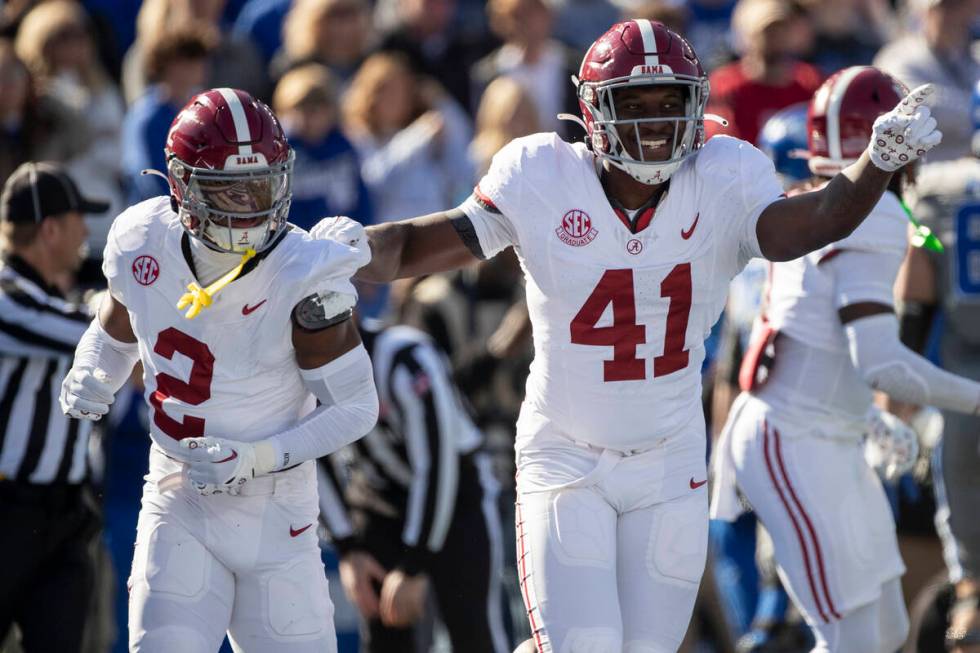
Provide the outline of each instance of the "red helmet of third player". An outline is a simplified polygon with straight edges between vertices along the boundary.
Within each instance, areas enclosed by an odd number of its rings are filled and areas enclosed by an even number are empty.
[[[857,66],[844,69],[831,76],[816,92],[810,103],[807,120],[809,166],[812,173],[821,176],[832,176],[858,159],[867,147],[872,134],[873,123],[878,116],[891,110],[901,101],[908,91],[902,84],[889,75],[869,66]]]
[[[260,251],[270,246],[285,229],[291,195],[291,174],[294,156],[278,121],[268,106],[241,90],[219,87],[196,95],[175,118],[168,134],[165,150],[169,182],[182,224],[187,231],[213,249],[226,252]]]
[[[697,150],[703,142],[703,122],[709,87],[707,77],[694,50],[685,39],[661,23],[638,19],[615,24],[593,44],[584,57],[578,77],[578,98],[591,146],[596,155],[623,170],[642,183],[652,184],[665,182],[685,159]],[[665,115],[618,116],[614,96],[624,89],[651,85],[668,85],[681,89],[683,106]],[[650,149],[642,145],[644,131],[669,122],[673,128],[673,137],[664,137],[668,144],[658,147],[666,154],[648,158],[643,154]],[[637,157],[628,153],[625,139],[635,140]]]

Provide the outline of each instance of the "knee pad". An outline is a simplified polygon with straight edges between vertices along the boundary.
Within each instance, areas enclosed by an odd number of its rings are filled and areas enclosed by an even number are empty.
[[[558,653],[620,653],[622,649],[622,635],[617,629],[597,627],[595,628],[573,628],[569,630]]]
[[[213,653],[215,643],[210,641],[202,634],[191,628],[182,625],[174,624],[155,629],[151,631],[131,636],[129,646],[130,653],[166,653],[176,651],[183,653]]]
[[[327,633],[331,630],[334,608],[330,599],[324,567],[320,559],[305,558],[269,577],[267,586],[269,611],[268,618],[271,629],[277,635],[285,637],[307,637]]]

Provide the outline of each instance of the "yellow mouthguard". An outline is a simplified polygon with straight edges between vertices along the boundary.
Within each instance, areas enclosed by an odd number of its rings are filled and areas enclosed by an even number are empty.
[[[206,307],[211,305],[215,294],[234,280],[240,275],[246,263],[256,255],[256,250],[249,248],[243,255],[238,265],[220,278],[204,288],[194,281],[187,285],[188,292],[181,296],[176,306],[179,311],[190,305],[185,315],[186,319],[193,319]]]

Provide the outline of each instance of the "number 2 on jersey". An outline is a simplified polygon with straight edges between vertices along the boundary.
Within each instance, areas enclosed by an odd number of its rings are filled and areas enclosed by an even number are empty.
[[[636,304],[632,269],[615,269],[605,271],[594,289],[570,324],[571,342],[575,344],[613,347],[613,359],[604,361],[604,382],[646,379],[645,361],[636,356],[637,346],[645,343],[645,327],[636,323]],[[660,284],[661,297],[669,299],[663,354],[655,357],[653,363],[654,378],[668,375],[685,368],[689,359],[689,352],[684,347],[691,306],[692,283],[690,262],[676,265]],[[606,308],[612,303],[613,326],[595,327]]]
[[[158,387],[150,396],[150,402],[154,410],[153,422],[162,431],[176,440],[192,437],[203,437],[205,432],[205,418],[184,415],[183,421],[177,421],[166,414],[163,409],[163,401],[171,397],[191,405],[200,405],[211,397],[211,383],[213,375],[214,357],[208,345],[175,328],[171,327],[160,332],[153,350],[155,354],[170,360],[176,352],[190,358],[192,364],[188,383],[169,374],[159,373],[154,376]]]

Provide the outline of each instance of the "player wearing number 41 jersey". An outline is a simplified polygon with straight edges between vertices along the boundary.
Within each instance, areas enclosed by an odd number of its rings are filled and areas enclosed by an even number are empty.
[[[470,198],[455,210],[367,229],[373,260],[358,276],[379,281],[459,267],[513,246],[524,270],[536,352],[517,429],[518,505],[518,566],[534,641],[527,643],[543,653],[676,651],[687,627],[706,555],[707,513],[704,422],[700,406],[700,371],[705,337],[722,308],[729,280],[755,255],[785,261],[835,241],[855,228],[879,199],[895,169],[929,149],[941,138],[921,101],[928,90],[919,90],[893,111],[867,154],[820,191],[785,199],[769,160],[747,143],[724,137],[702,144],[708,81],[695,53],[682,37],[660,24],[639,19],[615,25],[589,48],[575,81],[588,142],[571,145],[548,133],[515,140],[500,152]]]
[[[99,419],[138,360],[142,362],[153,444],[138,525],[130,588],[129,647],[134,652],[216,653],[227,631],[235,650],[247,653],[336,652],[331,604],[315,531],[318,508],[314,460],[366,434],[377,418],[377,402],[370,362],[350,318],[356,295],[349,278],[370,256],[336,231],[335,238],[315,239],[288,224],[292,154],[276,118],[266,106],[237,89],[215,89],[196,96],[176,117],[165,146],[172,197],[158,197],[132,207],[116,219],[109,234],[103,266],[110,293],[76,350],[74,364],[63,384],[61,405],[73,417]]]

